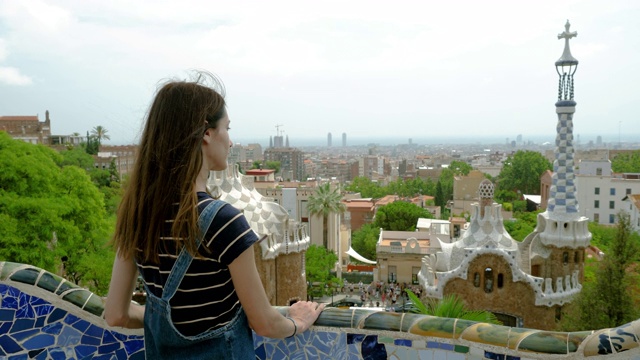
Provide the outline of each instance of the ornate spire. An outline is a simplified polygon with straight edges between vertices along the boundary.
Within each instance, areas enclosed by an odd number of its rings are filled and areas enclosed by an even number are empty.
[[[547,209],[552,217],[568,220],[578,217],[578,205],[576,193],[574,166],[573,127],[573,117],[576,103],[573,99],[573,78],[578,62],[571,54],[569,48],[569,39],[577,36],[577,32],[569,32],[570,23],[567,21],[564,32],[558,35],[558,39],[565,39],[564,51],[561,57],[555,64],[560,78],[558,100],[556,104],[556,110],[558,117],[556,141],[555,158],[553,165],[554,170],[550,192],[550,197]]]
[[[558,39],[565,39],[565,44],[563,54],[555,63],[557,71],[560,77],[559,80],[558,101],[567,100],[573,100],[574,96],[573,89],[573,76],[576,70],[577,70],[578,60],[572,56],[569,45],[569,40],[574,37],[577,37],[577,32],[569,32],[570,24],[567,19],[565,26],[565,31],[559,34],[558,35]]]

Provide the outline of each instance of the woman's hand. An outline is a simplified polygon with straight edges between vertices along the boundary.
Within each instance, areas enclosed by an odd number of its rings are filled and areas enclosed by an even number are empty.
[[[325,304],[318,304],[317,302],[305,301],[298,301],[290,306],[289,311],[289,316],[295,320],[297,327],[296,333],[301,333],[307,330],[314,324],[316,320],[325,308]]]

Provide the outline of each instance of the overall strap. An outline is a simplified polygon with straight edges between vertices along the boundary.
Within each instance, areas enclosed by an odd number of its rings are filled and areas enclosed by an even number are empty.
[[[183,247],[168,277],[163,290],[162,299],[169,302],[177,290],[181,282],[193,259],[193,256]],[[200,235],[197,239],[196,246],[199,247],[209,227],[220,208],[226,204],[225,202],[218,200],[214,200],[209,204],[208,204],[198,217],[198,222],[200,230]]]

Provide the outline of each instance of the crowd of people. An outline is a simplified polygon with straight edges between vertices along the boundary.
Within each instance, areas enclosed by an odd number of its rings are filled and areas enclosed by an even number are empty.
[[[420,285],[412,285],[404,283],[389,283],[381,281],[374,281],[364,285],[362,281],[355,283],[351,283],[344,279],[344,285],[339,290],[340,293],[350,296],[359,296],[363,307],[388,307],[401,302],[405,302],[410,301],[406,291],[407,288],[419,297],[423,294]]]

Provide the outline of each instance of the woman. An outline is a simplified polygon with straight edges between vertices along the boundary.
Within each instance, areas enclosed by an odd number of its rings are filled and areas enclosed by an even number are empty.
[[[112,279],[105,307],[105,319],[109,325],[145,329],[145,350],[148,358],[194,358],[253,359],[255,355],[250,327],[259,335],[275,338],[289,337],[307,330],[315,321],[325,306],[312,302],[297,302],[290,307],[288,317],[284,317],[269,304],[255,265],[253,245],[258,239],[240,212],[231,206],[211,197],[206,189],[209,171],[226,169],[226,160],[231,144],[228,133],[230,122],[226,112],[223,88],[216,78],[208,74],[200,74],[195,82],[171,81],[160,88],[150,108],[141,140],[138,157],[118,211],[114,243],[117,253],[112,272]],[[137,280],[139,270],[148,294],[146,307],[131,303],[131,295]],[[204,79],[212,83],[206,87]]]

